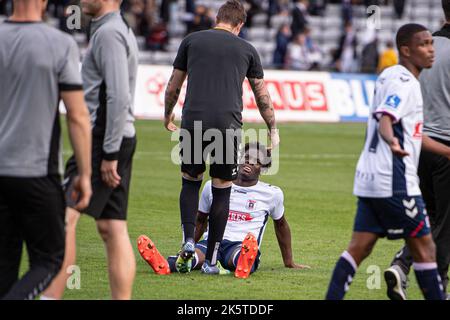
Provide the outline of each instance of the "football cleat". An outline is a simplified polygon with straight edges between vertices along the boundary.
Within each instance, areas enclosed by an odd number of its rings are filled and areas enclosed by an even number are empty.
[[[239,258],[237,264],[235,272],[235,277],[245,279],[249,277],[251,271],[256,259],[258,252],[258,245],[256,237],[251,233],[249,233],[242,242],[242,246]]]
[[[192,267],[192,263],[193,257],[195,253],[195,244],[193,240],[189,239],[188,239],[182,247],[180,252],[175,263],[176,269],[179,273],[188,273],[191,271]]]
[[[142,258],[149,264],[156,274],[163,275],[167,275],[171,273],[170,270],[169,265],[166,259],[159,252],[154,244],[151,239],[144,235],[142,235],[137,239],[137,244],[139,252]]]
[[[387,294],[390,300],[407,300],[406,289],[408,285],[408,280],[406,275],[398,265],[393,265],[385,271],[384,276],[387,286]]]
[[[220,261],[219,263],[218,261],[216,265],[211,265],[209,261],[207,260],[206,259],[202,266],[201,271],[203,274],[218,275],[226,275],[231,273],[230,271],[226,269],[221,266]]]

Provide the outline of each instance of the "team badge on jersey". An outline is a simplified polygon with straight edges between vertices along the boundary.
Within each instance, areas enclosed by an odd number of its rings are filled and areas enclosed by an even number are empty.
[[[247,209],[250,210],[255,210],[256,206],[256,201],[254,200],[248,200],[246,206]]]
[[[401,99],[398,95],[389,95],[386,100],[385,105],[395,109],[400,105]]]

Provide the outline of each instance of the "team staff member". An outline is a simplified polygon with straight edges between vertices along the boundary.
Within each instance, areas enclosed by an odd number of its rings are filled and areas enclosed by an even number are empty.
[[[442,5],[447,22],[440,31],[434,33],[433,36],[435,49],[436,61],[431,69],[423,71],[419,79],[421,84],[424,102],[424,124],[423,129],[424,133],[434,140],[448,147],[446,151],[447,157],[423,150],[420,157],[419,168],[420,185],[430,219],[432,233],[436,246],[436,255],[439,273],[446,291],[449,279],[448,272],[450,261],[450,198],[449,194],[450,186],[450,80],[449,72],[450,68],[450,0],[442,0]],[[406,300],[406,278],[412,264],[412,256],[405,246],[395,257],[391,267],[384,272],[388,288],[387,294],[392,300]]]
[[[82,67],[83,84],[85,91],[85,97],[91,117],[93,143],[92,162],[92,177],[93,195],[90,205],[84,212],[96,219],[97,228],[106,246],[111,294],[113,299],[130,299],[135,273],[135,259],[128,234],[127,221],[127,208],[133,156],[136,145],[133,111],[133,101],[138,63],[138,48],[135,35],[120,13],[121,0],[82,0],[81,5],[84,13],[92,17],[89,46]],[[66,275],[63,267],[60,280],[45,294],[49,297],[60,298],[64,289]],[[72,157],[67,164],[66,175],[69,181],[77,173],[77,167]],[[73,264],[75,257],[75,238],[71,237],[72,256],[66,258],[65,265]],[[70,209],[70,220],[74,226],[79,216],[77,210]]]
[[[43,23],[41,18],[48,2],[40,0],[14,0],[14,14],[0,26],[0,155],[0,231],[0,299],[33,299],[46,287],[57,273],[63,261],[65,244],[64,219],[65,203],[60,176],[60,130],[58,102],[61,96],[67,110],[67,123],[80,175],[75,178],[72,196],[79,199],[74,207],[79,211],[88,205],[91,194],[91,161],[90,157],[91,143],[89,116],[83,97],[81,77],[79,71],[79,54],[77,45],[71,37]],[[26,243],[29,259],[29,271],[18,280],[23,242]]]
[[[180,207],[184,241],[177,263],[177,269],[190,271],[193,255],[195,251],[194,235],[196,215],[198,208],[199,193],[205,169],[205,160],[202,155],[210,145],[206,138],[202,139],[205,130],[216,129],[222,137],[223,146],[214,148],[215,162],[211,163],[210,172],[212,179],[212,201],[209,219],[209,232],[208,245],[202,270],[204,273],[217,274],[219,270],[216,265],[218,249],[223,236],[228,216],[230,195],[232,182],[237,176],[237,140],[232,132],[242,128],[242,90],[243,80],[247,77],[253,89],[259,110],[270,131],[272,146],[276,146],[279,142],[272,103],[263,79],[264,75],[259,56],[254,47],[238,36],[246,20],[246,13],[241,3],[236,0],[229,0],[218,10],[215,29],[192,33],[182,41],[173,65],[174,71],[167,87],[165,101],[165,127],[170,131],[176,131],[173,110],[177,102],[180,91],[184,81],[188,75],[187,93],[184,105],[181,125],[182,173],[182,188],[180,196]],[[195,122],[201,123],[201,129],[195,129]],[[216,156],[221,153],[222,159]]]

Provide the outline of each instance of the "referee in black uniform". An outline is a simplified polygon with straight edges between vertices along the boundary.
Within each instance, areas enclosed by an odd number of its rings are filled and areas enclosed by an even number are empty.
[[[199,193],[205,169],[204,153],[210,153],[212,159],[210,169],[213,199],[209,220],[209,229],[208,246],[201,272],[209,274],[218,274],[217,257],[217,250],[222,239],[228,216],[231,185],[237,174],[237,152],[239,141],[239,134],[242,124],[242,89],[243,81],[247,77],[252,87],[259,110],[270,132],[272,147],[276,146],[279,142],[272,103],[263,79],[264,75],[258,53],[251,44],[237,36],[246,20],[246,13],[240,1],[229,0],[218,10],[215,29],[191,33],[182,41],[173,65],[174,70],[167,87],[165,99],[165,126],[170,132],[178,129],[173,122],[174,116],[173,111],[184,81],[188,76],[187,93],[183,109],[180,137],[181,144],[182,174],[182,188],[180,196],[181,221],[183,230],[183,245],[177,263],[177,271],[182,272],[189,272],[191,268],[191,260],[195,250],[194,241],[195,220],[198,208]],[[201,137],[207,131],[212,133],[216,140]],[[222,143],[219,148],[219,139]]]
[[[433,238],[436,245],[436,256],[439,273],[446,293],[449,279],[448,274],[450,258],[450,120],[450,0],[442,0],[442,6],[447,21],[440,31],[433,33],[435,52],[435,62],[432,68],[421,72],[420,80],[424,102],[424,123],[423,132],[444,146],[442,154],[448,153],[447,157],[441,156],[422,149],[419,166],[420,187],[423,195],[430,220]],[[385,277],[388,288],[388,297],[394,300],[406,300],[406,292],[407,278],[412,262],[412,256],[405,246],[395,257],[390,268],[385,271]]]
[[[74,189],[70,196],[76,201],[75,206],[79,211],[88,206],[91,194],[91,162],[90,158],[91,146],[89,115],[83,96],[81,77],[79,71],[79,52],[75,41],[69,36],[43,23],[41,18],[47,1],[37,0],[14,0],[14,14],[0,26],[0,198],[0,299],[33,299],[47,287],[61,266],[64,255],[65,237],[64,224],[65,202],[60,176],[60,128],[58,108],[60,96],[64,102],[67,112],[67,123],[80,174],[74,179]],[[23,242],[25,241],[29,258],[29,271],[19,280],[19,271]]]

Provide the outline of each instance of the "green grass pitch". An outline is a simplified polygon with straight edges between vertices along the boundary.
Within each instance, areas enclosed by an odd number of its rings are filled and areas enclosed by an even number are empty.
[[[181,235],[178,200],[181,183],[179,168],[170,161],[170,153],[176,142],[170,141],[170,135],[159,121],[137,121],[138,148],[135,156],[128,217],[130,238],[135,251],[137,270],[132,299],[259,299],[263,300],[294,299],[323,299],[335,262],[347,245],[351,235],[356,202],[352,192],[354,169],[364,141],[365,124],[281,124],[280,170],[276,176],[263,176],[262,180],[281,187],[285,196],[285,215],[291,227],[294,259],[299,263],[311,265],[312,270],[295,270],[284,268],[273,228],[273,222],[269,221],[261,248],[262,253],[260,269],[246,280],[237,279],[232,276],[215,277],[202,275],[197,270],[186,275],[174,274],[167,276],[156,276],[135,249],[138,235],[145,234],[152,238],[163,255],[172,255],[178,251],[181,243]],[[84,216],[80,220],[77,233],[77,264],[81,270],[81,288],[77,290],[66,290],[65,299],[110,299],[105,250],[91,218]],[[386,287],[382,275],[394,254],[402,245],[401,241],[379,240],[373,254],[362,264],[345,299],[386,299]],[[421,297],[412,273],[408,297],[415,300]],[[66,157],[71,153],[66,134],[64,148]],[[246,128],[258,128],[263,126],[249,124]],[[377,279],[381,287],[377,289]],[[369,281],[371,289],[366,285]]]

